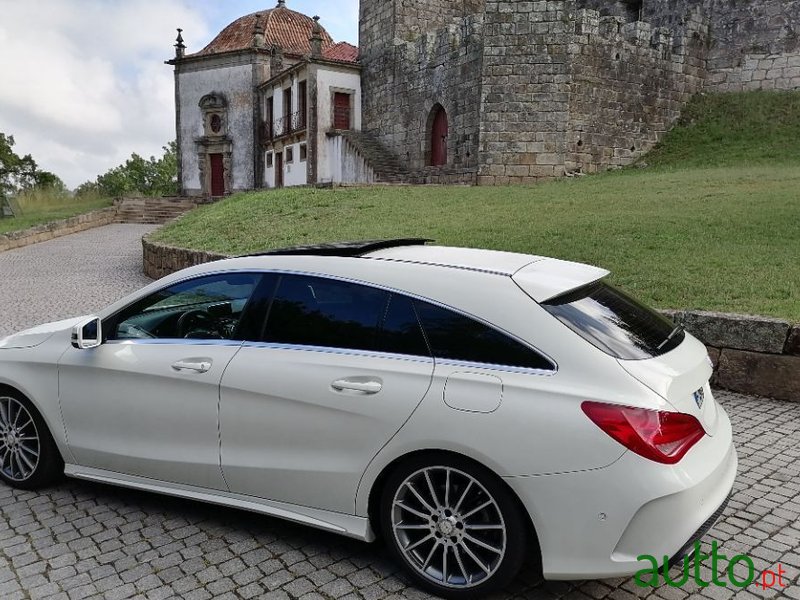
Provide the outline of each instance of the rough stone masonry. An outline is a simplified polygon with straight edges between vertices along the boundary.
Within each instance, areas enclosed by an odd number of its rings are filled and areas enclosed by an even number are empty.
[[[684,104],[697,92],[761,89],[800,89],[800,0],[444,0],[362,0],[360,24],[364,127],[411,170],[411,182],[500,184],[523,183],[576,171],[592,172],[629,163],[651,148],[676,121]],[[449,116],[448,167],[429,167],[432,117],[441,105]]]

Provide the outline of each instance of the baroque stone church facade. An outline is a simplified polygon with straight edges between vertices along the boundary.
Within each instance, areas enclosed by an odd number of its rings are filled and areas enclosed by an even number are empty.
[[[293,11],[281,0],[276,7],[237,19],[200,51],[189,55],[179,33],[174,60],[177,123],[181,185],[186,194],[219,196],[240,190],[300,185],[385,182],[497,184],[525,183],[575,172],[589,173],[630,163],[652,147],[676,121],[684,104],[697,92],[763,89],[800,89],[800,0],[361,0],[360,48],[334,41],[317,19]]]

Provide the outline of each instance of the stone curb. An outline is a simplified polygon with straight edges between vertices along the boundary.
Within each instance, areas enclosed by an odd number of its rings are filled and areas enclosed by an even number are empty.
[[[719,387],[745,394],[766,396],[782,400],[800,402],[800,325],[774,318],[713,312],[664,310],[663,314],[684,325],[688,331],[706,344],[714,366],[713,383]],[[223,254],[189,250],[156,243],[146,236],[142,239],[144,274],[156,280],[181,269],[231,257]]]
[[[14,231],[0,235],[0,252],[19,248],[79,232],[113,223],[117,217],[117,207],[112,207],[106,208],[35,226],[24,230]]]

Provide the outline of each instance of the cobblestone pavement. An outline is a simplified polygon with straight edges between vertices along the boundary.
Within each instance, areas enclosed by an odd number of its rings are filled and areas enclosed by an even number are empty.
[[[0,337],[46,322],[90,313],[151,282],[142,274],[142,258],[141,237],[154,229],[154,225],[118,225],[105,226],[18,249],[0,253]]]
[[[55,488],[36,493],[14,490],[0,484],[0,600],[36,599],[73,600],[88,598],[165,600],[170,599],[317,599],[420,600],[429,597],[411,587],[379,546],[370,545],[258,515],[198,503],[78,481],[68,481]],[[764,590],[752,584],[746,590],[689,584],[682,588],[641,589],[630,579],[568,583],[539,581],[528,567],[510,588],[495,598],[536,599],[568,598],[629,600],[639,597],[679,600],[690,597],[715,599],[780,597],[800,599],[800,405],[719,392],[718,396],[732,416],[740,459],[740,472],[730,504],[705,541],[706,548],[715,539],[724,555],[749,554],[758,571],[784,569],[785,588]],[[0,334],[50,318],[88,312],[147,282],[139,273],[138,239],[148,228],[113,226],[0,255],[0,299],[24,305],[0,317]],[[712,578],[706,566],[700,571],[704,582]],[[741,564],[734,571],[743,579]]]

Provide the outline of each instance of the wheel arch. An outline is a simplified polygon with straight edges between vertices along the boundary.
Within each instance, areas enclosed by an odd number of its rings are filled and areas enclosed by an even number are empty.
[[[380,519],[379,510],[381,494],[387,481],[392,474],[406,462],[423,457],[452,457],[466,461],[490,473],[498,484],[506,490],[515,503],[522,516],[530,542],[530,547],[537,563],[537,568],[541,569],[541,554],[538,535],[533,519],[515,490],[491,468],[479,461],[467,455],[456,451],[430,448],[412,451],[397,457],[386,465],[383,468],[373,482],[368,494],[367,507],[367,515],[373,530],[378,538],[380,538]]]
[[[36,400],[34,395],[30,393],[20,386],[12,383],[0,376],[0,396],[4,393],[21,397],[31,404],[32,408],[37,412],[47,428],[49,434],[54,442],[62,461],[68,462],[69,455],[67,453],[68,448],[66,442],[63,426],[62,422],[53,423],[49,417],[48,411],[44,410],[42,405]]]

